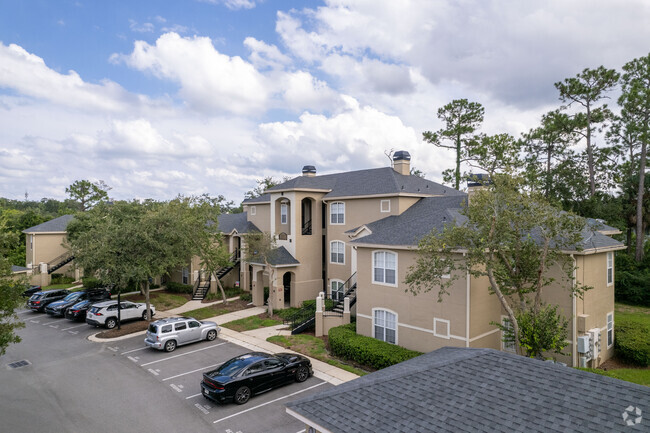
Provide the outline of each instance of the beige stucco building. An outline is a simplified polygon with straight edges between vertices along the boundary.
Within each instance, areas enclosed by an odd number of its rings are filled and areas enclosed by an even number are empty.
[[[437,293],[410,294],[403,281],[416,259],[418,241],[435,227],[439,229],[456,218],[467,199],[467,194],[410,174],[410,154],[396,151],[392,167],[317,176],[314,166],[304,166],[302,175],[269,189],[259,198],[244,200],[244,214],[223,216],[218,225],[231,244],[241,246],[250,231],[270,232],[277,240],[278,254],[273,263],[273,281],[269,282],[270,273],[262,263],[241,263],[239,276],[242,287],[252,291],[254,304],[263,305],[263,287],[276,287],[271,293],[275,308],[300,305],[324,292],[327,299],[342,300],[344,292],[356,281],[356,293],[351,295],[358,333],[387,341],[411,349],[426,352],[445,346],[494,348],[509,351],[512,347],[504,347],[500,330],[491,322],[502,322],[505,316],[496,297],[489,293],[487,280],[459,274],[448,296],[439,303]],[[568,339],[570,356],[557,359],[575,365],[596,366],[613,355],[614,267],[614,252],[624,246],[607,235],[616,233],[615,229],[602,225],[599,230],[589,230],[588,239],[579,251],[569,252],[576,265],[575,282],[594,287],[581,298],[575,297],[560,283],[545,289],[543,301],[559,305],[559,310],[570,322]],[[324,330],[337,323],[329,314]],[[590,335],[590,353],[584,351],[585,338]]]

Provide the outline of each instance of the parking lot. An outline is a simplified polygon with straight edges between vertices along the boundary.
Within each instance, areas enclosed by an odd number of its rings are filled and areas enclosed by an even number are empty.
[[[216,367],[231,358],[250,350],[219,338],[210,342],[205,341],[181,347],[170,353],[154,350],[144,346],[142,335],[117,341],[102,343],[91,342],[86,337],[101,330],[85,324],[26,311],[19,314],[27,327],[19,332],[24,342],[10,347],[3,359],[3,364],[26,360],[28,365],[14,369],[8,367],[0,372],[0,379],[4,385],[0,391],[3,401],[19,400],[29,405],[53,410],[65,431],[77,431],[78,424],[82,426],[78,431],[132,431],[135,424],[141,424],[150,430],[154,427],[158,431],[178,431],[179,427],[227,433],[276,432],[298,433],[304,430],[304,425],[285,413],[284,403],[330,388],[330,384],[312,376],[303,383],[293,383],[254,397],[244,405],[229,404],[219,405],[204,398],[199,390],[202,373]],[[2,405],[0,416],[9,426],[26,427],[20,422],[35,423],[33,417],[27,422],[21,412],[23,408]],[[78,407],[87,407],[82,420],[74,419]],[[48,381],[34,383],[34,378],[44,378]],[[125,428],[115,427],[122,422]],[[48,389],[30,389],[34,386]],[[112,407],[121,408],[112,413]],[[52,424],[48,421],[47,425],[52,430]]]

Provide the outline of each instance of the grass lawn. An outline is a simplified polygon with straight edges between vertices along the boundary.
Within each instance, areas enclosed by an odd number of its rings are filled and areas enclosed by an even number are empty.
[[[155,292],[150,292],[150,302],[155,306],[156,310],[161,311],[169,310],[185,304],[191,299],[191,295],[187,294],[180,294],[161,291],[157,291]],[[137,294],[127,295],[122,297],[122,299],[134,302],[145,302],[145,298],[143,294]]]
[[[628,319],[636,321],[650,325],[650,307],[636,306],[629,305],[618,303],[616,303],[615,308],[615,320],[622,317]]]
[[[217,316],[235,311],[239,311],[248,308],[247,302],[243,301],[232,301],[225,305],[223,304],[218,304],[205,307],[193,310],[183,313],[183,315],[188,317],[192,317],[198,320],[202,320],[216,316]]]
[[[253,316],[229,322],[220,326],[222,326],[233,330],[239,332],[247,331],[260,328],[278,325],[284,323],[280,320],[270,318],[264,313],[257,316]]]
[[[299,335],[281,336],[274,336],[267,338],[267,341],[276,344],[319,360],[352,373],[362,376],[369,372],[354,367],[343,362],[331,356],[327,350],[323,339],[307,334],[297,334]]]
[[[64,284],[54,284],[47,286],[41,290],[48,290],[63,289],[67,289],[79,284],[66,283]],[[81,286],[80,288],[76,289],[75,290],[75,291],[84,289]]]
[[[636,368],[626,368],[605,370],[589,368],[581,368],[581,370],[587,371],[598,374],[646,386],[650,386],[650,369]]]

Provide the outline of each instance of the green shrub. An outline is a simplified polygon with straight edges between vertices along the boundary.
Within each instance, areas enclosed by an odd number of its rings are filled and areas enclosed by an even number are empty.
[[[422,354],[422,353],[410,350],[369,337],[363,336],[356,334],[356,324],[348,324],[330,329],[328,334],[331,353],[335,355],[375,369],[381,369],[407,360]]]
[[[650,324],[631,318],[617,316],[616,320],[615,335],[615,350],[617,355],[628,362],[643,366],[650,366]]]
[[[647,256],[642,264],[637,264],[633,257],[624,252],[616,253],[615,270],[615,298],[617,302],[621,302],[633,305],[639,305],[650,306],[650,267]]]
[[[54,273],[53,272],[51,279],[51,284],[69,284],[75,281],[73,277],[66,276],[62,274]]]
[[[248,302],[251,302],[252,300],[252,294],[249,292],[245,292],[240,295],[240,300]]]
[[[84,288],[89,289],[91,289],[102,288],[106,286],[102,281],[97,278],[93,277],[84,277],[83,276],[82,281]]]
[[[192,294],[193,292],[193,286],[174,282],[168,282],[167,284],[166,282],[167,291],[174,293],[183,293]]]

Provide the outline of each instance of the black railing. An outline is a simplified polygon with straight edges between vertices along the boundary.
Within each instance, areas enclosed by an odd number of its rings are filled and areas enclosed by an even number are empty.
[[[343,313],[344,308],[344,299],[349,296],[350,300],[350,307],[356,303],[357,274],[354,272],[347,281],[343,283],[343,294],[338,297],[338,299],[333,299],[335,302],[329,307],[326,303],[325,307],[325,311],[331,311]]]
[[[48,262],[48,274],[51,274],[68,263],[75,259],[71,252],[67,252]]]
[[[302,234],[305,235],[312,235],[312,221],[311,219],[307,221],[305,221],[302,225]]]

